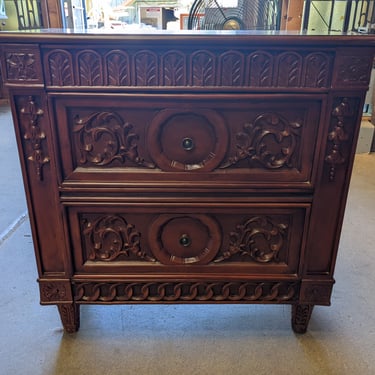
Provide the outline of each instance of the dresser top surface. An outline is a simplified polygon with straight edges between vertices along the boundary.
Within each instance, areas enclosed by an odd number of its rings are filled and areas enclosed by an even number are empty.
[[[87,29],[83,30],[59,29],[42,29],[38,30],[16,31],[4,31],[0,32],[0,43],[68,43],[72,44],[77,43],[103,42],[108,43],[134,42],[138,43],[141,41],[148,42],[189,43],[199,42],[218,43],[249,44],[253,45],[256,44],[265,46],[278,44],[291,45],[301,45],[305,46],[310,45],[333,46],[362,46],[375,47],[375,35],[352,33],[341,33],[337,32],[325,33],[320,33],[288,31],[268,31],[254,30],[232,31],[203,31],[181,30],[177,31],[161,30],[139,29],[127,31],[107,30],[91,30]]]

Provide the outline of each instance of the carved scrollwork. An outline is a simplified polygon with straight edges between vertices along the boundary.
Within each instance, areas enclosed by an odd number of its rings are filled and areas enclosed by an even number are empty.
[[[6,54],[7,74],[7,78],[11,80],[38,80],[37,68],[36,65],[37,63],[35,55],[33,53],[19,52],[12,52]]]
[[[40,108],[38,106],[33,97],[29,96],[24,106],[20,110],[21,115],[26,118],[26,122],[25,126],[26,130],[24,134],[24,139],[30,142],[32,150],[31,154],[26,158],[30,161],[34,163],[35,167],[35,172],[39,181],[43,181],[43,166],[50,161],[49,157],[44,155],[43,147],[42,146],[42,142],[46,137],[45,133],[42,131],[39,125],[39,119],[44,115],[44,111]]]
[[[132,132],[132,124],[123,121],[118,114],[110,112],[97,112],[83,119],[76,115],[73,131],[77,136],[76,141],[80,151],[81,155],[78,162],[82,165],[89,163],[98,166],[106,166],[117,160],[123,163],[128,159],[139,166],[150,168],[155,168],[154,164],[145,162],[143,158],[139,156],[136,142],[138,135]]]
[[[344,155],[343,146],[344,142],[348,140],[348,135],[345,128],[345,120],[353,115],[353,110],[350,103],[348,98],[342,98],[338,105],[333,109],[332,114],[332,122],[334,123],[333,128],[328,135],[328,140],[331,144],[329,152],[325,157],[325,161],[330,165],[329,180],[334,182],[336,173],[336,166],[345,163],[347,157],[348,156]]]
[[[88,253],[88,259],[92,261],[103,261],[108,262],[113,261],[122,256],[128,257],[132,254],[142,259],[155,262],[156,260],[141,250],[140,241],[141,234],[135,230],[134,225],[128,223],[123,217],[116,215],[106,215],[93,220],[86,219],[82,219],[83,235],[85,238],[86,250]]]
[[[279,253],[282,248],[287,237],[287,233],[288,223],[276,223],[270,218],[266,216],[257,216],[249,219],[242,224],[238,225],[235,231],[230,233],[230,242],[228,250],[223,253],[221,257],[215,259],[215,262],[220,262],[237,254],[241,256],[246,256],[250,257],[255,261],[260,263],[279,262]]]
[[[124,303],[137,301],[138,302],[190,302],[195,301],[199,302],[216,301],[235,301],[254,302],[258,301],[269,302],[281,302],[297,300],[299,287],[297,283],[289,282],[219,282],[164,282],[153,281],[149,282],[120,282],[116,283],[106,282],[79,282],[75,283],[75,302],[93,302],[97,303],[120,302]]]
[[[239,143],[236,146],[237,151],[235,156],[230,157],[227,161],[220,166],[220,168],[226,168],[231,166],[242,160],[247,159],[250,161],[256,161],[260,163],[265,167],[269,169],[279,169],[284,167],[291,168],[294,166],[292,160],[296,152],[300,135],[300,130],[302,125],[298,122],[291,122],[276,113],[263,113],[256,118],[254,122],[250,123],[246,123],[243,127],[243,132],[236,133],[236,137]],[[276,149],[280,150],[277,153]]]

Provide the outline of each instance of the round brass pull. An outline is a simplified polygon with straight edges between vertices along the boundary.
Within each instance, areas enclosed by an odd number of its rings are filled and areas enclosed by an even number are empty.
[[[190,237],[188,236],[190,235],[184,234],[180,237],[180,240],[179,241],[182,246],[186,247],[190,246],[192,242]]]
[[[193,139],[187,137],[182,140],[182,147],[187,151],[191,151],[194,147],[194,143]]]

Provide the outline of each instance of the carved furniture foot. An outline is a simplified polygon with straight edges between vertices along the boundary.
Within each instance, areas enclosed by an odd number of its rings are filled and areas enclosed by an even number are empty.
[[[70,303],[66,304],[57,304],[58,308],[60,315],[60,316],[65,332],[69,333],[73,333],[78,331],[80,324],[80,313],[79,308],[80,306],[74,303]]]
[[[313,309],[314,305],[306,304],[295,304],[297,305],[292,305],[292,329],[293,329],[295,333],[302,334],[306,332],[311,316]]]

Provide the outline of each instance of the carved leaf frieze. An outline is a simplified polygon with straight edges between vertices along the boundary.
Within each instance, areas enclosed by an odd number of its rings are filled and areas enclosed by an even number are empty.
[[[272,86],[273,57],[269,54],[264,52],[259,51],[254,53],[249,56],[249,74],[248,85],[256,87],[267,87]]]
[[[158,59],[156,54],[150,51],[141,51],[136,54],[134,61],[135,61],[136,81],[136,86],[156,86],[159,84],[158,77]]]
[[[130,69],[129,58],[128,54],[118,50],[112,51],[105,56],[106,67],[107,81],[109,85],[118,86],[131,86],[130,73]]]
[[[328,53],[289,52],[272,52],[260,50],[254,51],[232,50],[224,52],[201,49],[191,52],[175,49],[167,51],[155,51],[151,49],[135,50],[131,52],[118,49],[114,50],[106,49],[86,49],[76,52],[60,49],[53,49],[47,52],[51,85],[62,86],[72,85],[74,78],[72,68],[76,60],[78,68],[76,84],[86,86],[163,86],[174,87],[190,85],[197,87],[213,86],[236,87],[326,87],[330,87],[330,68],[333,57]],[[33,67],[32,54],[23,54],[11,53],[11,57],[13,79],[18,76],[25,76],[26,66]],[[306,78],[301,81],[302,71],[306,73]],[[364,63],[362,68],[358,68],[364,72],[366,68]],[[351,79],[362,79],[360,75]],[[344,68],[350,71],[355,68]],[[352,72],[350,77],[355,77]],[[347,73],[343,76],[349,77]],[[27,73],[31,77],[31,72]]]
[[[88,260],[95,261],[103,261],[108,262],[116,260],[123,256],[128,257],[132,254],[141,259],[154,262],[157,261],[141,250],[140,241],[141,234],[135,230],[134,224],[130,224],[122,217],[118,215],[105,215],[94,219],[84,218],[81,219],[82,232],[85,239],[86,249],[88,256]]]
[[[102,70],[102,64],[100,55],[95,51],[82,51],[78,56],[79,75],[80,79],[80,84],[84,86],[98,86],[103,85]]]
[[[199,51],[194,53],[192,57],[192,86],[215,86],[215,71],[216,67],[215,62],[215,55],[207,51]]]
[[[219,262],[228,259],[237,254],[243,257],[248,257],[257,262],[262,263],[279,262],[279,253],[285,244],[288,235],[287,230],[289,225],[285,222],[277,222],[271,218],[266,216],[256,216],[245,221],[244,223],[237,226],[236,230],[230,233],[230,241],[229,248],[223,252],[222,256],[216,259],[215,262]]]
[[[39,181],[43,181],[43,166],[48,163],[49,163],[50,159],[45,153],[43,149],[43,142],[46,138],[45,134],[40,127],[39,122],[40,118],[44,115],[44,111],[40,108],[32,96],[29,96],[26,100],[23,106],[20,110],[24,122],[25,132],[23,136],[25,140],[29,142],[31,146],[31,152],[28,156],[27,159],[33,163],[35,167],[35,172],[37,177]]]
[[[118,302],[146,301],[153,302],[171,302],[179,301],[183,302],[200,301],[237,301],[254,302],[258,301],[269,302],[273,302],[292,301],[298,299],[299,284],[291,282],[193,282],[152,282],[130,282],[108,283],[80,282],[75,283],[75,301],[80,302],[96,302],[94,303]]]
[[[243,55],[239,53],[234,51],[230,51],[221,55],[219,60],[221,68],[220,73],[220,85],[225,86],[243,86],[243,75],[244,59]]]
[[[312,53],[307,56],[305,60],[306,60],[306,72],[304,76],[305,78],[304,87],[327,87],[329,79],[330,60],[326,54],[320,53]]]
[[[289,121],[282,116],[276,113],[262,113],[253,122],[244,124],[243,131],[236,134],[236,138],[238,142],[236,146],[236,154],[232,156],[219,167],[226,168],[237,163],[241,160],[247,159],[250,161],[255,161],[269,169],[279,169],[284,167],[289,168],[295,167],[293,161],[299,145],[299,141],[302,124],[296,121]]]
[[[184,86],[187,84],[186,79],[186,59],[184,54],[180,52],[176,51],[171,51],[163,56],[163,73],[162,77],[164,81],[164,86]]]
[[[50,76],[51,84],[58,86],[68,86],[74,84],[73,71],[73,67],[71,59],[71,55],[67,52],[63,50],[58,50],[48,56],[48,60]]]
[[[137,134],[132,131],[133,125],[127,122],[124,122],[118,114],[111,112],[97,112],[83,119],[78,116],[75,117],[74,122],[73,132],[76,136],[76,141],[80,154],[78,160],[80,165],[84,165],[88,164],[98,166],[105,166],[110,164],[117,160],[123,163],[128,159],[139,166],[150,168],[155,168],[155,164],[146,162],[138,153],[138,146],[136,142],[139,138]]]
[[[278,61],[278,69],[277,86],[284,87],[282,86],[289,87],[296,87],[300,86],[300,80],[302,69],[302,56],[296,53],[291,53],[283,53],[279,56]]]

